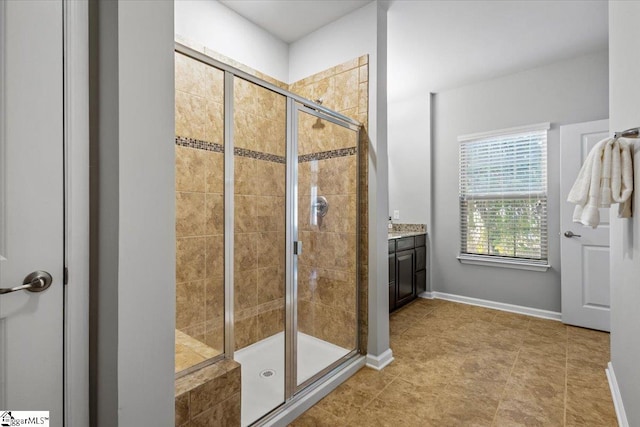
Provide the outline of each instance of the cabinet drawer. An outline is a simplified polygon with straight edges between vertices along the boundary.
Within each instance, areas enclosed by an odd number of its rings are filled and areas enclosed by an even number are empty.
[[[394,239],[388,241],[388,252],[390,253],[394,253],[396,250],[396,240]]]
[[[416,250],[416,271],[423,270],[426,268],[426,247],[422,246],[424,247],[417,247]]]
[[[406,237],[397,240],[396,249],[398,251],[406,250],[407,249],[411,249],[415,247],[414,237]]]
[[[426,240],[426,235],[417,235],[419,236],[415,236],[415,247],[425,246]]]

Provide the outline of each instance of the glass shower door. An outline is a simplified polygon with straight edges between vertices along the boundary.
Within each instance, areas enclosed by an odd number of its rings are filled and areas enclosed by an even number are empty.
[[[242,365],[242,426],[250,425],[285,402],[285,256],[286,142],[286,97],[242,78],[233,77],[234,193],[234,245],[233,294],[234,328],[233,339],[234,359]]]
[[[302,244],[294,263],[297,279],[295,310],[295,359],[296,386],[298,390],[338,363],[351,355],[357,348],[357,193],[358,172],[357,155],[358,132],[337,120],[298,104],[296,111],[297,173],[293,175],[297,185],[296,205],[297,225],[294,229],[294,239]]]

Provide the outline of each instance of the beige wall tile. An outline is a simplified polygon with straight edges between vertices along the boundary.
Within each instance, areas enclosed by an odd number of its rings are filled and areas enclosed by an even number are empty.
[[[258,300],[258,304],[262,304],[268,302],[283,298],[285,297],[285,269],[283,263],[280,265],[257,269],[257,280]]]
[[[190,237],[188,238],[178,238],[176,242],[176,282],[180,283],[190,281],[201,280],[205,278],[205,237]]]
[[[175,86],[176,90],[184,92],[201,97],[204,97],[206,93],[206,87],[205,74],[207,66],[200,62],[191,58],[176,52],[175,55]]]
[[[206,155],[203,151],[175,145],[176,161],[176,191],[182,191],[201,192],[205,191],[205,161]]]
[[[257,203],[260,197],[251,195],[241,195],[237,194],[234,198],[235,202],[234,209],[234,228],[236,233],[248,233],[256,231],[256,221]]]
[[[206,205],[206,234],[224,234],[224,197],[222,194],[212,193],[206,193],[205,201]]]
[[[234,188],[235,194],[254,195],[255,196],[259,178],[257,175],[258,165],[258,161],[254,159],[235,155],[234,158],[234,182],[235,186]]]
[[[285,197],[275,196],[256,196],[255,224],[256,230],[267,231],[284,231],[285,225]]]
[[[192,417],[198,416],[197,415],[240,392],[240,369],[233,369],[216,377],[194,389],[190,393],[190,404]]]
[[[206,244],[205,247],[205,268],[206,278],[220,276],[224,274],[224,235],[220,234],[221,235],[211,235],[205,237]]]
[[[206,111],[205,134],[205,139],[206,141],[219,144],[224,145],[224,104],[208,100],[206,100]]]
[[[363,65],[359,67],[359,83],[368,82],[368,65]]]
[[[205,319],[208,323],[211,320],[216,321],[220,320],[220,324],[214,324],[209,326],[214,327],[223,327],[224,319],[224,276],[222,275],[211,277],[205,280],[205,292],[206,296],[205,315]]]
[[[205,224],[205,193],[198,193],[176,192],[176,237],[195,236],[199,236],[204,234]]]
[[[337,111],[341,111],[357,107],[358,104],[357,89],[359,81],[359,72],[357,68],[346,72],[335,75],[335,81],[336,101],[335,108]]]
[[[241,405],[240,393],[238,393],[221,403],[193,418],[192,418],[190,426],[195,427],[231,426],[240,426],[240,403]]]
[[[239,108],[234,110],[233,124],[234,126],[234,146],[238,148],[253,149],[255,150],[258,133],[256,116]]]
[[[189,403],[189,397],[188,392],[184,394],[176,397],[175,400],[175,426],[181,426],[189,422],[190,418]]]
[[[285,241],[282,237],[283,233],[273,232],[261,232],[263,233],[257,233],[258,244],[257,242],[257,267],[261,268],[284,265],[284,251]]]
[[[206,183],[205,191],[209,193],[217,193],[221,194],[224,193],[224,154],[222,153],[207,151],[204,156],[205,172],[205,185]]]
[[[236,233],[234,240],[234,263],[236,272],[255,269],[257,264],[257,248],[258,240],[255,233]]]
[[[206,102],[205,98],[190,94],[180,91],[176,91],[175,98],[175,131],[177,136],[179,136],[201,140],[205,140],[205,127],[207,118],[206,113]]]
[[[209,100],[220,104],[224,104],[224,72],[221,70],[213,67],[207,66],[205,72],[206,86],[206,90],[205,97]]]
[[[236,351],[256,342],[257,340],[257,316],[256,316],[245,319],[236,321],[234,330],[235,340],[235,345]]]
[[[271,310],[258,315],[257,323],[258,325],[258,340],[262,340],[280,332],[284,332],[284,308]]]
[[[176,328],[181,329],[194,325],[204,323],[204,310],[205,290],[204,281],[199,281],[179,283],[176,286]]]
[[[359,84],[358,97],[358,113],[360,114],[364,113],[366,114],[368,110],[368,83],[364,82]]]
[[[252,269],[250,270],[238,271],[234,276],[234,307],[236,311],[238,311],[249,308],[254,308],[258,305],[257,276],[257,269]]]

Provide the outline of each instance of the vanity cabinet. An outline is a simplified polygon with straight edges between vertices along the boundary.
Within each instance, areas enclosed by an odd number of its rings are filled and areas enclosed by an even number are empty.
[[[389,240],[389,310],[392,311],[402,306],[416,298],[422,292],[426,291],[426,262],[427,258],[426,245],[426,235],[412,236]]]

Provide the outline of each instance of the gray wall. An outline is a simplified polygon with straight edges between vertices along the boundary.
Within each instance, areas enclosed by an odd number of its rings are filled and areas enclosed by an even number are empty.
[[[559,125],[606,118],[608,114],[608,66],[607,51],[585,56],[448,91],[434,95],[433,114],[433,225],[430,231],[432,242],[431,258],[432,272],[431,289],[436,291],[560,312],[559,187]],[[548,137],[548,161],[549,257],[552,268],[545,272],[539,272],[460,264],[456,257],[459,253],[458,148],[457,136],[530,124],[552,122]]]
[[[640,142],[636,141],[634,159],[636,188],[633,195],[634,213],[633,219],[617,219],[612,213],[611,247],[611,358],[630,427],[640,425],[640,372],[638,365],[640,358],[640,335],[637,328],[640,323],[640,280],[640,214],[640,192],[638,188],[640,181]],[[610,91],[610,120],[611,130],[620,130],[640,126],[640,81],[637,76],[640,65],[640,57],[629,52],[638,52],[640,48],[640,2],[610,1],[609,9]]]
[[[426,92],[416,92],[411,98],[399,100],[390,100],[388,107],[389,171],[389,216],[393,215],[393,210],[399,210],[401,217],[393,223],[416,224],[430,224],[431,177],[429,173],[431,160],[430,143],[430,115],[430,94]]]
[[[174,205],[174,111],[173,2],[155,1],[105,1],[92,3],[92,48],[97,55],[92,56],[92,212],[94,219],[92,230],[92,342],[91,361],[92,371],[91,398],[93,407],[92,426],[170,425],[174,417],[175,218]]]

